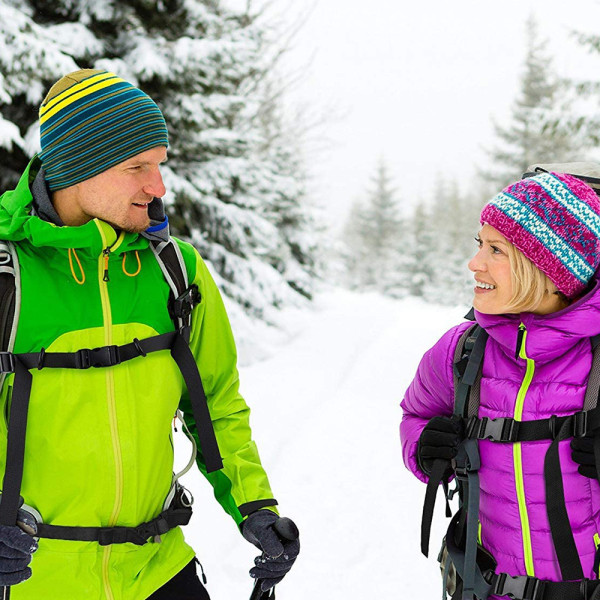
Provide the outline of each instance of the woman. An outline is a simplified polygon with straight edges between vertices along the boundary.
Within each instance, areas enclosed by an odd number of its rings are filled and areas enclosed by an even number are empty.
[[[469,263],[475,282],[473,306],[477,325],[487,336],[477,388],[476,416],[469,419],[455,415],[455,389],[460,383],[462,349],[455,358],[458,342],[472,323],[464,323],[449,330],[423,358],[402,403],[403,413],[401,432],[405,465],[425,483],[433,471],[447,479],[454,467],[470,463],[470,487],[479,486],[479,508],[467,498],[465,469],[460,476],[464,510],[454,523],[448,548],[458,545],[458,551],[450,555],[462,578],[469,578],[468,590],[454,592],[454,598],[472,598],[474,585],[478,596],[522,598],[529,600],[600,598],[598,575],[600,520],[600,489],[594,456],[593,437],[598,413],[582,414],[593,356],[591,337],[600,334],[600,286],[595,274],[600,262],[600,200],[594,191],[580,180],[567,174],[543,173],[510,185],[487,204],[481,214],[482,227],[477,238],[478,251]],[[468,543],[469,514],[478,532],[478,577],[469,572]],[[484,559],[489,552],[494,562]]]

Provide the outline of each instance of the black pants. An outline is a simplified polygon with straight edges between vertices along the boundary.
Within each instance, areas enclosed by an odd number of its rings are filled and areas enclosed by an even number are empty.
[[[147,600],[210,600],[208,593],[200,581],[196,572],[195,558],[187,565],[174,577],[150,596]]]

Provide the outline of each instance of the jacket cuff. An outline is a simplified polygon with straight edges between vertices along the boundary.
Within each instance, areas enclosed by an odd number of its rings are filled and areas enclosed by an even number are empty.
[[[258,500],[242,504],[243,505],[238,506],[238,509],[241,515],[245,518],[251,513],[263,508],[275,506],[279,503],[274,499],[264,499],[262,500]]]

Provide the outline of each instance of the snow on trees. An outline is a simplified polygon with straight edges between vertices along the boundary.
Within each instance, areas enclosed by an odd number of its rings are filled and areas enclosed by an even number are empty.
[[[131,0],[119,2],[58,0],[51,3],[39,0],[13,0],[9,6],[0,2],[0,184],[3,190],[13,185],[32,154],[38,149],[37,111],[46,91],[61,75],[79,68],[99,68],[113,71],[146,91],[160,106],[166,118],[170,137],[169,161],[163,172],[168,191],[166,198],[173,233],[192,241],[208,262],[226,296],[237,304],[231,312],[274,323],[278,307],[303,304],[312,294],[317,237],[305,201],[304,175],[293,152],[277,136],[265,147],[265,130],[258,125],[264,88],[271,74],[270,32],[258,17],[248,12],[229,9],[214,0]]]

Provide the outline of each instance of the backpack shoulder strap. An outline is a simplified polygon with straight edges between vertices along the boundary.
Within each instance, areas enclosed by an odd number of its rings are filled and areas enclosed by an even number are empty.
[[[597,407],[600,390],[600,335],[597,335],[590,338],[591,345],[593,356],[585,397],[584,406],[583,410],[587,411]]]
[[[21,283],[19,264],[16,249],[12,242],[1,240],[0,245],[0,352],[11,352],[14,348],[21,303]],[[0,390],[7,374],[3,373],[0,377]]]
[[[482,327],[475,323],[466,330],[460,337],[455,350],[453,364],[455,398],[454,403],[454,414],[466,417],[478,415],[479,403],[479,389],[485,346],[489,335]]]
[[[173,239],[169,237],[168,241],[151,240],[150,244],[165,278],[171,289],[169,301],[169,312],[177,330],[191,326],[191,311],[194,305],[199,302],[200,296],[197,286],[189,284],[187,270],[179,247]]]

